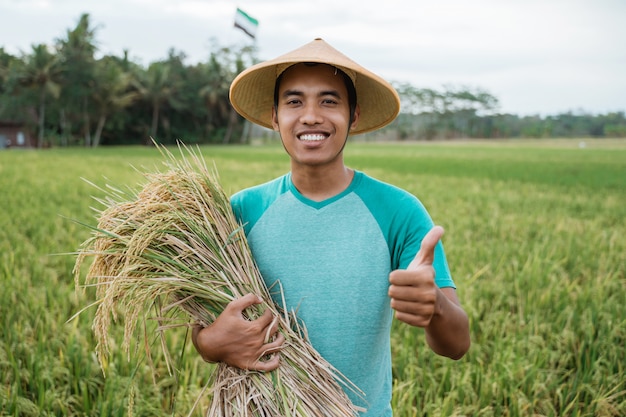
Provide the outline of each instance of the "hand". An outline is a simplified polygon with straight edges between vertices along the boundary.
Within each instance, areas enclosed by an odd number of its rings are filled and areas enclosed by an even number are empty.
[[[433,265],[435,247],[444,233],[444,228],[435,225],[423,238],[420,249],[406,270],[395,270],[390,275],[390,285],[388,294],[391,299],[391,307],[396,311],[395,315],[397,319],[410,325],[424,328],[428,326],[436,311],[437,301],[440,291],[435,283],[435,273]]]
[[[262,371],[271,371],[278,367],[280,359],[278,352],[285,340],[283,335],[278,332],[278,321],[268,308],[257,320],[249,320],[244,317],[243,311],[252,305],[262,303],[261,299],[252,293],[228,303],[224,310],[211,325],[204,328],[197,326],[193,329],[192,338],[195,348],[207,362],[224,362],[229,365],[244,369]]]

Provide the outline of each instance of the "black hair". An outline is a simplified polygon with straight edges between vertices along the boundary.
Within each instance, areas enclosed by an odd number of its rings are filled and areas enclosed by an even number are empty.
[[[341,74],[348,93],[348,99],[350,114],[349,125],[351,125],[355,115],[357,100],[356,90],[352,80],[345,72],[338,68],[334,67],[337,73]],[[279,93],[279,89],[285,70],[278,76],[275,83],[274,92],[274,106],[276,110],[278,109]],[[309,66],[313,66],[318,65],[321,63],[311,62],[305,62],[302,64]]]

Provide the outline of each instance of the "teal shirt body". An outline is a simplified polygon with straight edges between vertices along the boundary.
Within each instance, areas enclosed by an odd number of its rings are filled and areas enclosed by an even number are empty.
[[[422,238],[434,226],[430,216],[416,197],[398,188],[374,179],[357,170],[350,185],[342,194],[321,202],[309,200],[298,192],[288,174],[267,183],[241,191],[232,197],[231,203],[238,218],[243,225],[255,260],[265,281],[277,303],[283,305],[277,289],[282,287],[287,308],[295,311],[305,326],[312,344],[320,354],[366,394],[364,398],[346,390],[354,403],[369,410],[362,416],[387,417],[392,415],[390,404],[392,388],[390,334],[393,315],[388,295],[389,273],[395,269],[405,269],[418,252]],[[435,252],[436,283],[440,287],[454,287],[441,242]]]

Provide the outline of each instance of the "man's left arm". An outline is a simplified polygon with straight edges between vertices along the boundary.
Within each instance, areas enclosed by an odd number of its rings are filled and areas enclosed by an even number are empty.
[[[433,265],[435,247],[443,234],[443,228],[435,226],[426,235],[422,241],[420,249],[414,259],[405,270],[395,270],[390,275],[389,295],[391,299],[391,306],[395,311],[396,318],[410,325],[425,328],[428,344],[435,353],[454,359],[461,359],[470,347],[469,322],[467,315],[461,306],[454,288],[449,287],[439,288],[435,282],[435,272]]]

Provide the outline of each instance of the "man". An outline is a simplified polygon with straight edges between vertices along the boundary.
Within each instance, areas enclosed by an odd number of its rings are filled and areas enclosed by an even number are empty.
[[[368,408],[367,416],[392,416],[390,402],[392,386],[390,340],[392,317],[425,330],[427,342],[434,352],[455,359],[461,358],[470,346],[468,318],[459,303],[440,239],[444,230],[435,225],[418,199],[403,190],[376,180],[344,165],[343,151],[349,135],[375,130],[391,122],[399,113],[399,99],[395,90],[386,81],[357,64],[319,38],[276,59],[250,67],[233,81],[230,92],[231,103],[240,114],[251,121],[278,131],[292,165],[289,173],[268,183],[239,192],[232,197],[231,205],[244,227],[254,257],[268,287],[275,290],[280,282],[288,309],[295,309],[306,327],[312,345],[333,365],[365,393],[365,402],[353,395],[354,404]],[[245,369],[269,371],[278,367],[283,337],[279,334],[269,312],[253,322],[245,320],[241,312],[260,300],[251,294],[232,302],[211,326],[194,332],[193,343],[206,361],[220,361]]]

